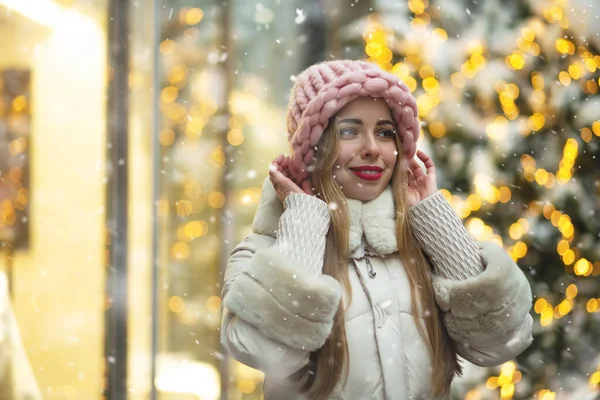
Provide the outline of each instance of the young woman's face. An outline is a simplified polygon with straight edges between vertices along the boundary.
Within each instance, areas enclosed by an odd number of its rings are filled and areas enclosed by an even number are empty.
[[[334,179],[341,187],[342,192],[348,198],[364,201],[372,200],[378,197],[390,182],[398,154],[394,138],[395,132],[390,111],[383,99],[374,99],[370,97],[360,97],[345,105],[336,115],[336,133],[339,139],[339,154],[334,167]]]

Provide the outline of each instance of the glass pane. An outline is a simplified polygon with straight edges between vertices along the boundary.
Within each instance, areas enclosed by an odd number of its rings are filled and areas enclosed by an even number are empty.
[[[155,168],[153,154],[155,145],[153,134],[156,116],[154,111],[155,93],[153,89],[155,73],[155,54],[156,50],[154,35],[155,28],[154,17],[156,2],[152,0],[136,1],[130,8],[129,69],[129,192],[128,281],[128,294],[129,298],[128,317],[128,377],[127,384],[129,400],[149,399],[151,391],[153,357],[152,353],[153,323],[152,303],[153,297],[153,272],[154,174]]]
[[[42,0],[30,1],[0,0],[0,150],[0,175],[10,179],[0,184],[0,240],[4,245],[0,264],[8,276],[13,294],[13,304],[24,351],[34,374],[29,375],[26,366],[13,366],[19,399],[29,392],[35,394],[35,381],[45,399],[99,398],[103,390],[104,292],[105,161],[106,93],[106,1],[83,2]],[[13,357],[20,357],[17,337],[12,342]]]
[[[229,399],[257,399],[261,397],[262,374],[221,354],[219,343],[221,268],[234,245],[250,232],[252,219],[271,160],[286,148],[285,117],[288,91],[303,55],[302,39],[298,39],[299,24],[288,24],[298,16],[292,2],[284,7],[276,2],[245,2],[195,1],[191,6],[189,2],[170,0],[160,3],[160,114],[159,251],[161,274],[159,288],[160,319],[157,387],[162,398],[190,398],[194,395],[207,399],[217,399],[221,393]]]

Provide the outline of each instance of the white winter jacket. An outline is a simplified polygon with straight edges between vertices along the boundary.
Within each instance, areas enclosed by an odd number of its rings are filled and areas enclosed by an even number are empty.
[[[347,305],[349,298],[336,280],[320,272],[325,246],[325,237],[329,224],[329,210],[324,202],[304,194],[291,194],[285,200],[285,210],[267,178],[253,225],[253,233],[235,248],[230,258],[223,288],[223,316],[221,328],[221,343],[229,354],[240,362],[265,372],[265,400],[306,399],[298,391],[299,372],[307,365],[310,352],[321,347],[331,332],[333,319],[341,297]],[[349,351],[349,368],[344,386],[339,385],[330,399],[431,399],[430,357],[412,316],[409,283],[397,249],[395,233],[395,208],[390,187],[377,198],[367,203],[348,199],[350,218],[350,246],[349,275],[352,288],[352,299],[344,317]],[[410,209],[409,221],[421,248],[428,256],[434,267],[433,284],[437,303],[444,313],[444,322],[450,335],[457,343],[458,354],[469,361],[482,366],[498,365],[517,356],[532,342],[531,291],[527,279],[519,268],[502,248],[490,242],[475,243],[441,193],[437,192]]]

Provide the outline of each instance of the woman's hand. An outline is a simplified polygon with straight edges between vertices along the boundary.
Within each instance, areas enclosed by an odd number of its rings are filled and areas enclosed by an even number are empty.
[[[417,154],[418,158],[424,163],[426,170],[425,172],[414,158],[410,161],[408,172],[409,177],[408,198],[409,206],[413,206],[427,197],[437,192],[437,187],[435,169],[434,163],[430,157],[422,151],[418,149]]]
[[[270,166],[269,177],[278,197],[282,203],[287,195],[291,193],[305,193],[290,177],[289,172],[287,171],[290,161],[290,157],[288,156],[279,155]]]

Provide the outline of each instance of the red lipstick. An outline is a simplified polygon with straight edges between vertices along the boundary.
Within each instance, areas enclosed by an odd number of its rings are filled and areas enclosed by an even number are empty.
[[[362,166],[358,167],[349,168],[355,175],[364,180],[370,181],[374,181],[378,180],[382,177],[383,171],[382,167],[372,166]]]

